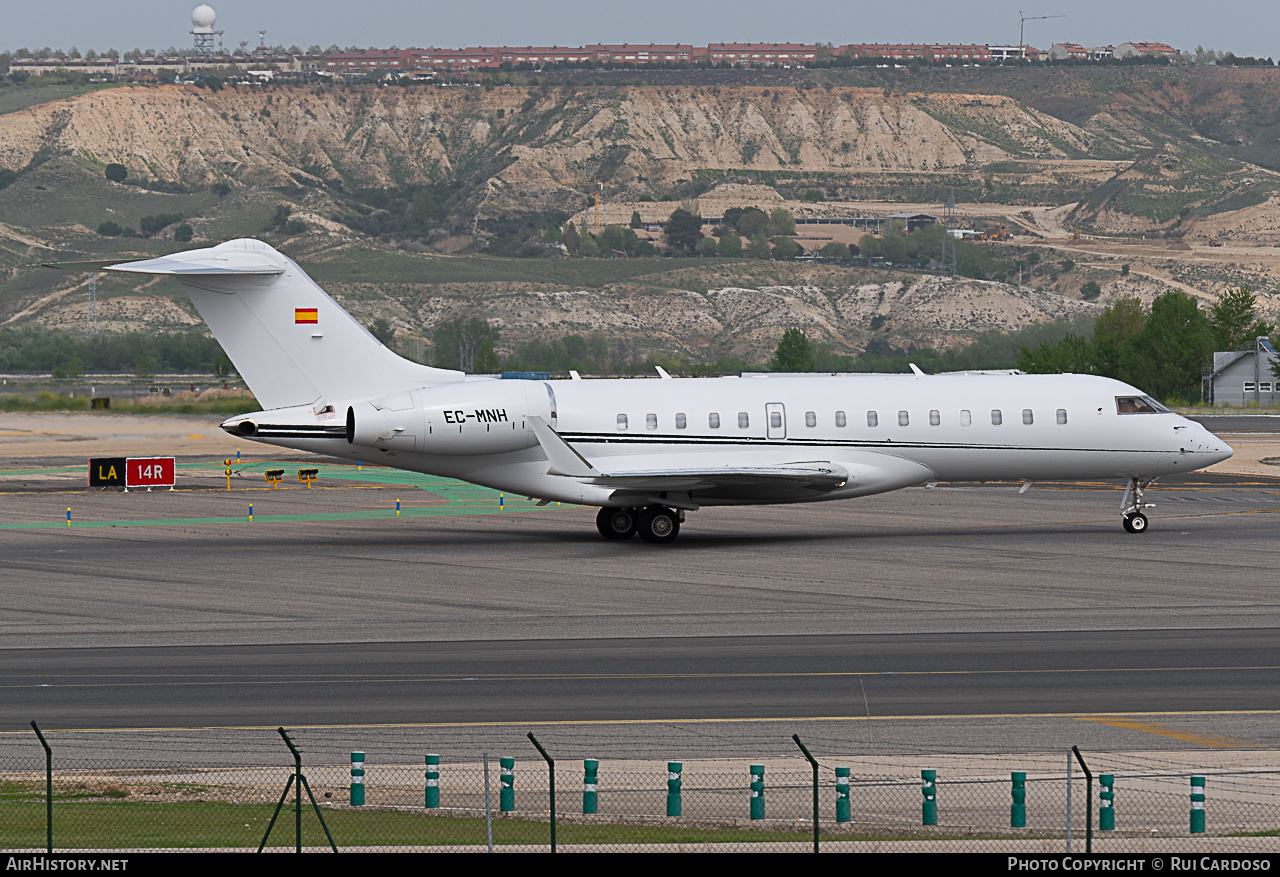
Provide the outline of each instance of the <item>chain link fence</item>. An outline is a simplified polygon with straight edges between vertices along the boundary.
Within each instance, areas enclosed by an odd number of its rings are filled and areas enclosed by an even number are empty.
[[[1206,753],[1206,768],[1186,769],[1188,752],[1165,763],[1149,754],[1085,753],[1094,774],[1090,785],[1065,753],[1050,755],[916,758],[818,757],[816,773],[804,756],[751,759],[709,758],[682,761],[635,758],[556,759],[554,767],[531,745],[523,751],[452,758],[446,753],[378,751],[376,760],[355,754],[348,762],[300,763],[304,784],[295,783],[295,760],[281,740],[278,760],[223,751],[186,751],[166,764],[150,761],[144,739],[122,754],[76,741],[60,758],[59,734],[49,734],[49,759],[33,733],[0,739],[0,846],[9,851],[290,850],[551,850],[738,850],[803,851],[955,851],[1029,853],[1098,852],[1280,852],[1280,771],[1267,764],[1272,752]],[[1194,792],[1204,792],[1203,810],[1195,806]]]

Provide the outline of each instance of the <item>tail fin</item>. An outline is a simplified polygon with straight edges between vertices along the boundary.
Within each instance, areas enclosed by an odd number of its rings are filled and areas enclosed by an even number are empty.
[[[423,366],[402,358],[385,347],[306,275],[296,263],[263,242],[241,238],[212,247],[149,260],[108,265],[102,270],[175,276],[264,409],[362,399],[463,380],[463,373]]]

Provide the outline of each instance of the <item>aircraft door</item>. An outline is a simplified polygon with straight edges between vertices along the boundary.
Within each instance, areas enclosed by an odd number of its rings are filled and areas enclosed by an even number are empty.
[[[783,403],[766,403],[766,426],[768,439],[786,439],[786,432],[785,410]]]

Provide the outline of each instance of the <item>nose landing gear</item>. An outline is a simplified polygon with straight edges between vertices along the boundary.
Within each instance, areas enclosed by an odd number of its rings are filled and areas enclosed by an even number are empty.
[[[1141,510],[1154,507],[1154,504],[1143,502],[1144,491],[1155,482],[1155,478],[1142,481],[1136,477],[1132,477],[1122,500],[1122,523],[1126,532],[1137,534],[1146,532],[1148,525],[1148,520]]]

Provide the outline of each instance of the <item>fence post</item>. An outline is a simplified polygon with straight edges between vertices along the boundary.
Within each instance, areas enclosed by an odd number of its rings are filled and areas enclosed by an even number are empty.
[[[1026,827],[1026,772],[1016,771],[1011,773],[1012,791],[1012,797],[1010,826],[1017,828]]]
[[[52,855],[53,849],[52,792],[52,771],[51,766],[52,756],[50,747],[34,719],[31,724],[45,752],[46,770],[46,852]]]
[[[814,850],[815,854],[820,851],[819,814],[819,767],[817,762],[796,734],[792,734],[792,738],[811,765],[813,776],[813,828]]]
[[[1093,819],[1092,814],[1093,806],[1092,789],[1093,777],[1078,748],[1073,745],[1072,751],[1086,776],[1086,855],[1092,855]]]
[[[426,808],[435,809],[439,807],[439,772],[440,756],[436,754],[426,754],[425,759],[425,784],[424,803]]]
[[[1099,830],[1107,831],[1114,830],[1115,819],[1114,806],[1114,774],[1101,774],[1099,778],[1100,791],[1099,822]]]
[[[584,764],[584,777],[583,814],[598,814],[598,759],[585,759]]]
[[[500,812],[514,812],[514,777],[515,759],[511,757],[500,757]]]
[[[549,771],[550,826],[551,853],[556,853],[556,829],[557,825],[555,795],[555,764],[554,760],[530,731],[527,736],[547,763]]]
[[[351,759],[350,805],[355,806],[362,806],[365,802],[364,768],[365,752],[352,751]]]
[[[936,770],[928,769],[921,770],[923,799],[922,806],[922,825],[937,825],[936,779]]]
[[[850,777],[852,770],[848,767],[839,767],[835,768],[836,776],[836,823],[847,823],[851,821]]]
[[[1204,833],[1206,817],[1205,810],[1205,776],[1193,775],[1190,779],[1191,788],[1190,833]]]
[[[666,805],[666,816],[671,817],[680,817],[682,812],[682,762],[668,762],[667,766],[668,772],[668,789]]]
[[[750,819],[755,820],[763,819],[765,815],[764,788],[764,765],[754,764],[750,766]]]
[[[295,787],[295,849],[299,854],[302,850],[301,825],[301,794],[305,788],[314,810],[333,851],[339,852],[321,812],[314,795],[302,771],[300,753],[283,727],[279,727],[277,731],[286,744],[294,758],[294,770],[289,779],[267,827],[257,852],[262,852],[289,793],[291,787]]]

